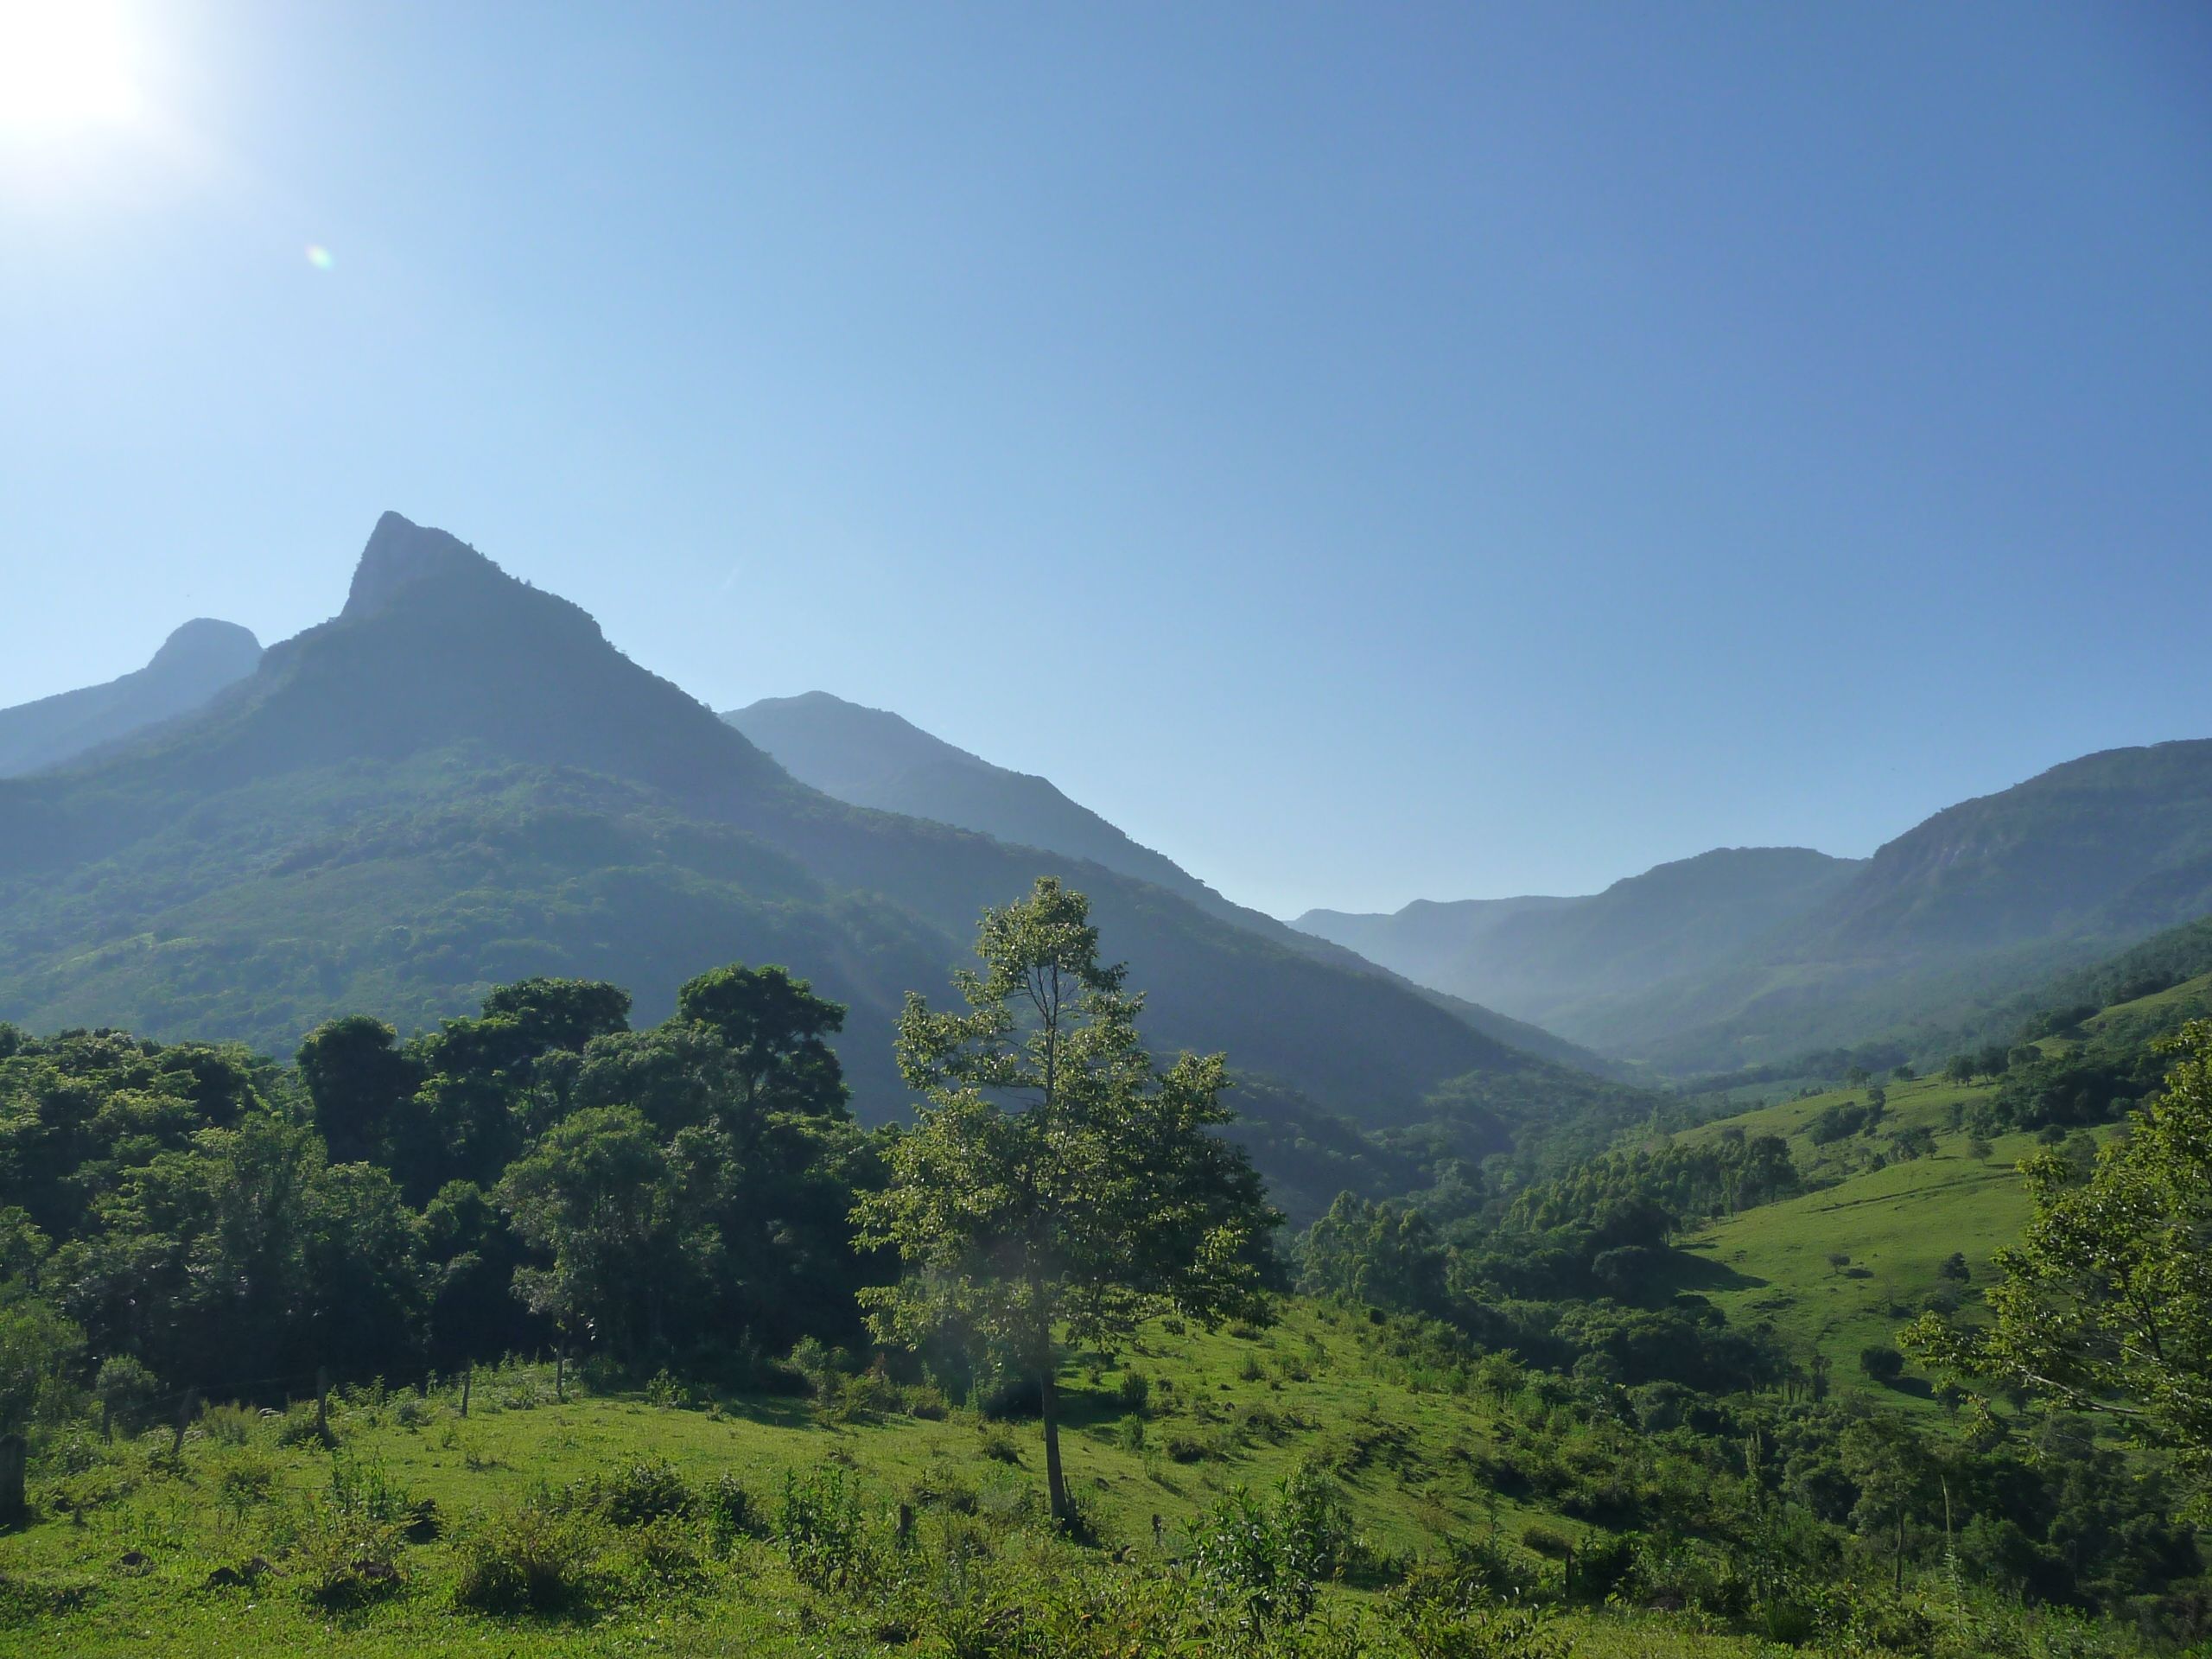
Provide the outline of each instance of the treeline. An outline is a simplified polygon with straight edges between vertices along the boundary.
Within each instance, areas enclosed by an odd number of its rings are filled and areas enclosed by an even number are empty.
[[[1347,1192],[1298,1243],[1295,1253],[1302,1287],[1312,1293],[1440,1320],[1486,1349],[1513,1354],[1525,1363],[1617,1390],[1664,1386],[1716,1394],[1757,1388],[1798,1376],[1769,1328],[1734,1329],[1710,1300],[1682,1287],[1685,1262],[1672,1243],[1687,1223],[1775,1200],[1801,1190],[1802,1179],[1782,1139],[1728,1129],[1706,1141],[1614,1153],[1511,1197],[1479,1198],[1478,1187],[1446,1185],[1428,1196],[1444,1199],[1444,1217],[1433,1220],[1421,1201],[1371,1201]]]
[[[731,967],[691,980],[669,1021],[632,1031],[626,992],[603,983],[536,979],[493,990],[480,1013],[404,1043],[379,1020],[348,1016],[315,1031],[289,1069],[233,1046],[146,1042],[116,1031],[74,1031],[41,1040],[0,1027],[0,1258],[7,1271],[0,1361],[18,1415],[40,1387],[106,1364],[116,1376],[253,1399],[304,1391],[319,1369],[340,1378],[419,1375],[507,1353],[565,1348],[622,1364],[737,1376],[810,1335],[836,1344],[859,1340],[856,1289],[888,1271],[853,1248],[850,1213],[858,1193],[882,1181],[878,1140],[852,1124],[830,1034],[842,1012],[779,969]]]

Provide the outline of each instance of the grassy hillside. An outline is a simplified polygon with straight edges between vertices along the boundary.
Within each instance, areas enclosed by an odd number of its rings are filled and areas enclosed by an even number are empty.
[[[457,1383],[340,1392],[330,1411],[334,1449],[315,1440],[311,1405],[280,1416],[219,1407],[196,1414],[174,1457],[168,1427],[108,1445],[82,1433],[43,1446],[32,1471],[33,1523],[0,1541],[0,1650],[82,1655],[272,1655],[330,1647],[352,1654],[1026,1654],[1005,1612],[963,1626],[1003,1575],[1035,1610],[1056,1583],[1177,1584],[1195,1548],[1192,1528],[1235,1489],[1273,1490],[1303,1463],[1327,1469],[1369,1563],[1325,1592],[1321,1620],[1345,1633],[1389,1617],[1388,1562],[1435,1557],[1448,1537],[1479,1545],[1497,1571],[1552,1596],[1562,1587],[1558,1541],[1602,1554],[1605,1529],[1497,1491],[1497,1475],[1550,1409],[1533,1396],[1489,1399],[1424,1359],[1404,1326],[1301,1302],[1272,1329],[1207,1336],[1154,1331],[1123,1356],[1069,1366],[1071,1478],[1099,1537],[1089,1548],[1047,1539],[1037,1526],[1039,1477],[1033,1432],[864,1376],[845,1379],[835,1406],[795,1397],[589,1392],[572,1376],[563,1404],[550,1365],[519,1363],[474,1374],[466,1419]],[[866,1592],[838,1589],[794,1561],[782,1528],[788,1483],[824,1474],[854,1495],[862,1548],[885,1563]],[[1587,1657],[1751,1655],[1773,1649],[1656,1608],[1615,1613],[1586,1605],[1563,1610],[1552,1629]],[[524,1550],[567,1594],[537,1612],[470,1608],[472,1564]],[[1586,1447],[1588,1459],[1662,1467],[1647,1446]],[[1467,1637],[1433,1652],[1537,1656],[1560,1648],[1478,1646]],[[587,1523],[624,1505],[665,1517],[650,1525]],[[1117,1605],[1109,1595],[1082,1622],[1102,1637]],[[570,1515],[557,1540],[518,1517]],[[912,1544],[894,1541],[901,1502],[917,1515]]]

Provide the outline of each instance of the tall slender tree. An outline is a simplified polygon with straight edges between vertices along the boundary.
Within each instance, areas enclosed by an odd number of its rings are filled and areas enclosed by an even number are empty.
[[[1243,1153],[1212,1131],[1232,1117],[1220,1102],[1227,1083],[1224,1057],[1184,1055],[1163,1071],[1154,1064],[1136,1030],[1142,999],[1126,989],[1123,968],[1102,965],[1085,898],[1045,877],[1025,900],[985,912],[976,948],[984,969],[955,976],[965,1010],[938,1011],[910,995],[899,1022],[895,1052],[904,1079],[924,1096],[915,1125],[892,1146],[888,1186],[862,1198],[855,1212],[863,1244],[895,1250],[910,1269],[899,1282],[861,1293],[880,1339],[912,1342],[948,1327],[969,1332],[1039,1385],[1051,1513],[1062,1526],[1073,1521],[1059,1448],[1058,1345],[1123,1338],[1147,1319],[1171,1313],[1209,1326],[1230,1316],[1264,1314],[1270,1230],[1280,1222]]]

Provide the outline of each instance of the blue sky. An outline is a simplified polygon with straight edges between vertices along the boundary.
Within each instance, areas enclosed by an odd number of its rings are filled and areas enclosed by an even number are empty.
[[[276,639],[329,615],[379,510],[440,524],[596,613],[620,647],[717,707],[817,687],[899,712],[994,760],[1041,772],[1238,899],[1278,911],[1577,890],[1717,844],[1794,843],[1860,855],[1936,809],[2092,749],[2212,732],[2212,13],[2173,6],[642,7],[124,3],[114,34],[132,109],[0,130],[0,702],[122,672],[189,614],[223,615]]]

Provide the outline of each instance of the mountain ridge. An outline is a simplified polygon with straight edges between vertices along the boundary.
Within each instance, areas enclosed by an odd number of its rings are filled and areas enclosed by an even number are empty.
[[[1943,808],[1861,861],[1828,860],[1807,849],[1721,849],[1644,873],[1583,899],[1520,901],[1514,913],[1446,905],[1409,906],[1389,918],[1311,912],[1300,923],[1353,945],[1404,973],[1556,1029],[1572,1040],[1679,1073],[1725,1071],[1883,1037],[1936,1033],[2048,977],[2212,911],[2212,739],[2102,750],[2057,764],[2009,788]],[[1606,953],[1604,973],[1574,961],[1571,946],[1607,899],[1706,862],[1734,876],[1779,858],[1790,866],[1763,896],[1737,881],[1734,927],[1707,925],[1698,950],[1687,919],[1672,940],[1644,935]],[[1636,924],[1636,906],[1613,904],[1614,925]]]
[[[69,764],[109,745],[194,711],[252,672],[262,657],[261,645],[249,629],[213,618],[194,618],[174,629],[143,668],[103,683],[55,694],[0,711],[0,778],[15,777]]]
[[[1366,975],[1382,974],[1500,1043],[1605,1077],[1626,1075],[1618,1064],[1536,1026],[1372,962],[1362,953],[1237,904],[1163,855],[1137,842],[1102,815],[1071,799],[1047,779],[1001,767],[925,731],[893,711],[868,708],[817,690],[787,698],[766,698],[721,715],[804,783],[851,804],[899,813],[990,836],[1002,842],[1086,860],[1179,896],[1202,911],[1286,949]]]
[[[23,1023],[105,1023],[242,1038],[281,1051],[327,1014],[372,1006],[416,1024],[467,1009],[489,983],[543,971],[607,978],[637,989],[642,1009],[671,1001],[677,981],[725,960],[782,961],[855,1008],[844,1046],[871,1115],[887,1116],[903,1095],[888,1065],[890,1023],[906,989],[941,995],[984,906],[1017,898],[1040,874],[1061,874],[1089,893],[1109,954],[1129,961],[1161,1046],[1226,1049],[1237,1065],[1363,1122],[1405,1121],[1439,1083],[1487,1069],[1573,1093],[1593,1084],[1497,1041],[1411,988],[1244,932],[1167,892],[1095,865],[1012,847],[973,832],[845,804],[806,786],[694,698],[621,655],[581,607],[519,582],[450,537],[409,550],[414,525],[379,521],[379,556],[338,616],[269,650],[251,680],[187,725],[80,772],[0,783],[0,1013]]]

